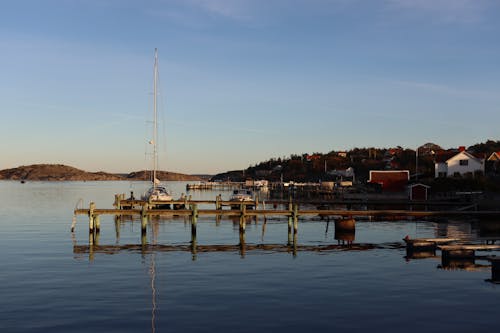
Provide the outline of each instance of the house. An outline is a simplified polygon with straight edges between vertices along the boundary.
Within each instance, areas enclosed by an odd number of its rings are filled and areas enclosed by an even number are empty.
[[[488,157],[487,161],[494,161],[492,162],[500,161],[500,151],[498,152],[494,152]]]
[[[408,186],[409,195],[409,199],[412,200],[427,200],[428,198],[428,193],[430,188],[431,187],[424,184],[419,183],[415,183]]]
[[[500,151],[498,152],[494,152],[489,156],[487,160],[492,168],[490,170],[492,169],[494,172],[498,172],[500,169]]]
[[[409,179],[409,170],[369,170],[369,183],[376,184],[380,184],[382,191],[397,192],[404,192],[408,183]]]
[[[473,175],[478,172],[484,173],[484,168],[485,164],[484,158],[479,155],[475,156],[471,153],[467,152],[464,147],[460,147],[458,153],[443,152],[443,153],[436,155],[435,164],[435,178],[443,177],[451,177],[462,176],[467,174],[471,174]]]
[[[343,152],[339,152],[336,154],[340,157],[347,158],[347,152],[341,151]]]

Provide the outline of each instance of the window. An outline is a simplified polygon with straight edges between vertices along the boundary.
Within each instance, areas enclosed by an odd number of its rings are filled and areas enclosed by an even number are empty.
[[[460,160],[459,163],[460,166],[467,166],[468,164],[468,160],[466,159],[462,159],[464,160]]]

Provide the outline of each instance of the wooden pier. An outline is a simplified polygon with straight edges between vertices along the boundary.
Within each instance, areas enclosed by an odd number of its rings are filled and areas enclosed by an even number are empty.
[[[142,232],[146,231],[148,219],[152,216],[168,217],[175,216],[185,216],[190,217],[195,231],[198,217],[211,215],[219,218],[225,216],[240,217],[242,221],[240,226],[244,231],[245,225],[245,217],[268,217],[275,216],[288,218],[289,229],[293,226],[294,233],[297,233],[299,217],[316,216],[329,219],[358,219],[362,217],[406,218],[411,217],[415,218],[465,216],[494,218],[500,221],[500,211],[437,210],[373,209],[330,209],[334,205],[330,202],[324,202],[320,205],[320,209],[314,209],[311,202],[283,201],[259,202],[258,200],[245,202],[233,201],[223,201],[220,195],[214,200],[191,200],[190,197],[185,197],[181,200],[171,200],[170,205],[179,209],[155,209],[154,207],[165,202],[160,202],[123,199],[124,194],[115,195],[114,208],[108,209],[97,208],[94,203],[90,203],[89,208],[80,208],[74,210],[75,219],[72,228],[76,222],[76,215],[87,215],[89,219],[89,232],[100,231],[100,216],[104,215],[129,216],[135,216],[140,218],[142,222]],[[214,205],[213,209],[206,208],[200,209],[200,205]],[[240,209],[223,209],[230,206]],[[352,224],[354,229],[354,221]]]
[[[426,206],[441,209],[437,210],[391,209],[331,209],[338,205],[339,201],[308,201],[278,200],[241,202],[222,200],[220,195],[213,200],[193,200],[189,197],[171,201],[170,206],[178,209],[155,209],[155,206],[165,202],[133,200],[124,199],[124,194],[115,195],[114,208],[98,208],[91,202],[88,208],[78,208],[74,210],[73,232],[78,214],[88,216],[89,244],[74,247],[74,253],[88,253],[91,259],[94,253],[112,253],[123,250],[142,251],[190,251],[195,259],[198,252],[225,251],[238,251],[243,257],[247,251],[265,251],[290,252],[295,256],[298,251],[329,251],[347,248],[362,249],[372,249],[373,245],[353,244],[355,224],[365,218],[381,217],[386,218],[394,217],[400,219],[438,217],[471,217],[480,218],[481,222],[496,227],[500,222],[500,211],[481,211],[477,210],[467,211],[456,207],[456,203],[443,205],[431,204]],[[500,244],[465,244],[463,240],[452,238],[436,238],[414,239],[404,238],[406,245],[406,259],[435,258],[437,250],[441,251],[441,263],[440,268],[474,270],[492,267],[492,282],[500,283],[500,259],[494,256],[477,256],[475,251],[500,251]],[[153,217],[172,217],[179,216],[188,218],[191,226],[191,240],[189,244],[175,245],[149,244],[146,235],[147,227]],[[115,215],[115,223],[125,216],[139,219],[141,224],[141,244],[114,246],[99,245],[100,219],[102,215]],[[203,216],[214,216],[219,224],[222,217],[232,217],[239,221],[239,245],[197,245],[197,227],[198,219]],[[245,235],[246,223],[261,216],[265,220],[271,217],[283,218],[287,220],[288,243],[284,244],[246,244]],[[335,238],[340,243],[321,246],[303,246],[298,244],[299,221],[306,224],[313,217],[335,221]],[[490,260],[490,265],[477,264],[475,260]],[[398,244],[397,248],[403,248],[404,244]],[[355,207],[349,204],[342,203],[347,207]],[[239,209],[228,209],[235,206]],[[365,203],[365,207],[371,206]]]
[[[242,182],[202,182],[200,183],[192,184],[188,184],[186,185],[186,189],[187,191],[196,190],[226,190],[239,189],[241,188],[246,184]]]

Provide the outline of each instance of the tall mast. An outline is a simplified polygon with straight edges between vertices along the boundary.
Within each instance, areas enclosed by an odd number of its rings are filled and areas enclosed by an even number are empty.
[[[158,65],[158,61],[157,48],[155,48],[154,69],[153,100],[154,123],[153,128],[153,188],[156,188],[156,174],[158,161],[157,150],[157,134],[158,136],[157,129],[157,87]]]

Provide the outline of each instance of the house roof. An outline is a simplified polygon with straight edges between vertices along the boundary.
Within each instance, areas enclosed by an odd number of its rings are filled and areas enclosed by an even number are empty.
[[[448,160],[454,156],[458,154],[457,151],[439,151],[435,156],[435,162],[438,163],[444,163]]]
[[[488,161],[496,161],[500,160],[500,151],[496,152],[494,152],[488,157]]]
[[[466,151],[462,151],[460,152],[454,156],[453,156],[446,161],[448,161],[453,158],[460,154],[462,154],[469,158],[470,159],[474,159],[478,160],[478,162],[481,162],[479,161],[485,157],[481,154],[477,154],[478,156],[482,156],[484,157],[477,157],[473,154]]]
[[[477,154],[470,153],[466,151],[458,151],[460,152],[452,151],[444,151],[437,154],[435,160],[436,163],[446,163],[453,158],[460,154],[462,154],[466,157],[470,159],[474,159],[478,160],[478,162],[483,159],[484,159],[484,154],[479,153]]]
[[[420,183],[414,183],[407,186],[410,188],[417,187],[419,187],[431,188],[430,186]]]

